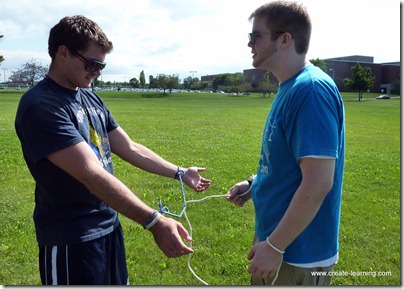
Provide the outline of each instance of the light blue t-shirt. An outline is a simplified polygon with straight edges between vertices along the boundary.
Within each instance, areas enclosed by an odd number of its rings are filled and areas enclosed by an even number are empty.
[[[324,200],[315,218],[308,226],[286,249],[283,261],[296,264],[314,263],[329,259],[338,254],[338,241],[343,175],[345,142],[345,127],[343,102],[340,94],[333,80],[319,68],[309,63],[292,78],[280,84],[278,92],[271,108],[264,128],[261,152],[257,174],[252,186],[252,196],[255,208],[256,219],[255,228],[259,241],[265,240],[276,227],[284,215],[302,179],[302,175],[299,165],[299,159],[306,156],[322,156],[335,158],[336,162],[333,187]]]

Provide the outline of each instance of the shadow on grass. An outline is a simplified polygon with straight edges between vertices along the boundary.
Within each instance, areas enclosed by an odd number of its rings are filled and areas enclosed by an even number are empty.
[[[357,102],[357,103],[370,101],[372,99],[363,99],[360,101],[357,99],[345,99],[344,102]]]
[[[150,92],[146,92],[148,93],[141,93],[141,97],[144,98],[164,98],[169,97],[169,93],[163,94],[165,93],[154,92],[156,93]]]

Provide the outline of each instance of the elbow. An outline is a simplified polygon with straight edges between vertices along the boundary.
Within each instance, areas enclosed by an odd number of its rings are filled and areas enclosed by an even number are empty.
[[[320,198],[324,199],[332,189],[333,185],[333,178],[329,179],[327,179],[323,181],[317,185],[318,190],[318,194]]]

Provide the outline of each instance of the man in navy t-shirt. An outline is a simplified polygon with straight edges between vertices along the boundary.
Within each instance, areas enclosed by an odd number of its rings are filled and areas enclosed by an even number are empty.
[[[41,280],[44,285],[97,285],[128,284],[128,275],[122,231],[118,216],[118,211],[151,231],[157,244],[167,257],[177,257],[193,252],[180,238],[190,241],[190,236],[181,223],[163,216],[145,204],[127,187],[113,175],[112,153],[139,168],[158,175],[176,178],[180,172],[185,184],[200,193],[210,187],[210,181],[198,175],[205,169],[195,167],[181,168],[165,160],[144,146],[134,142],[117,123],[101,98],[88,89],[94,78],[99,77],[105,65],[106,54],[112,51],[113,45],[95,22],[83,16],[65,17],[51,29],[49,39],[49,54],[52,60],[48,75],[22,96],[16,115],[15,126],[27,165],[36,183],[34,219],[39,250],[39,260]]]

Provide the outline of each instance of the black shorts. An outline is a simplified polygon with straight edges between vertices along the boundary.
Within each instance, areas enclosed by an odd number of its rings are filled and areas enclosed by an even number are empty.
[[[39,246],[39,263],[41,280],[43,285],[129,285],[123,234],[120,224],[112,233],[97,239],[77,244],[56,246]]]

